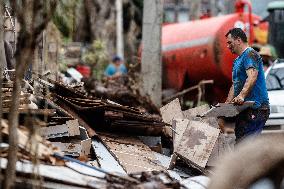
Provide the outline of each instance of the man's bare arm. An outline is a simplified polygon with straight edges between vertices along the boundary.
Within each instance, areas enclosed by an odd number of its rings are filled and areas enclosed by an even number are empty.
[[[234,89],[233,84],[230,89],[226,100],[225,103],[228,103],[232,101],[234,97]]]
[[[243,104],[244,100],[250,92],[253,87],[255,84],[257,79],[258,73],[258,71],[254,68],[250,68],[246,70],[247,76],[248,76],[245,83],[243,88],[239,95],[233,99],[233,102],[237,104]]]

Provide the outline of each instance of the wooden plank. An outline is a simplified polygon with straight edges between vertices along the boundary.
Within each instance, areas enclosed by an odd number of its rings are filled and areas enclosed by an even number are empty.
[[[212,127],[208,124],[197,121],[190,121],[184,133],[177,149],[177,154],[182,157],[196,165],[202,168],[205,168],[207,162],[215,144],[217,139],[220,132],[220,130]]]
[[[65,155],[76,156],[85,156],[89,154],[90,154],[91,144],[91,140],[88,136],[87,132],[84,127],[79,127],[80,133],[80,135],[72,137],[62,139],[64,141],[55,141],[51,142],[53,145],[58,147]],[[61,139],[60,138],[55,139],[57,140]]]
[[[103,142],[110,151],[115,157],[120,164],[126,171],[129,175],[131,173],[144,172],[153,171],[155,170],[157,171],[166,170],[156,158],[149,147],[147,146],[141,141],[137,138],[133,137],[118,136],[113,135],[109,136],[105,135],[100,135],[100,138],[102,138]],[[122,143],[119,141],[123,141]]]
[[[19,129],[17,129],[18,140],[18,144],[21,148],[25,149],[33,155],[37,154],[38,156],[38,157],[42,158],[50,156],[56,151],[52,145],[45,144],[46,141],[41,138],[43,137],[37,136],[31,138],[27,133]],[[6,122],[2,120],[2,133],[9,135],[8,127],[9,127],[7,123]]]
[[[164,122],[169,124],[172,125],[172,121],[174,118],[177,119],[183,119],[184,117],[183,113],[181,109],[180,103],[178,98],[177,98],[164,106],[160,108],[160,113],[161,111],[162,118]],[[173,136],[173,133],[171,129],[170,128],[166,128],[166,134],[170,136]]]
[[[66,137],[80,135],[79,124],[78,120],[74,119],[76,120],[72,120],[66,121],[66,123],[65,124],[53,126],[39,128],[41,129],[39,131],[41,136],[48,139],[50,138],[54,138],[68,136]]]

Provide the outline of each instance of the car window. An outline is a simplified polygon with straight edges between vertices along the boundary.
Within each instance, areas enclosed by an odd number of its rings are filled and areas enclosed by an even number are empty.
[[[267,90],[283,90],[284,88],[284,68],[275,68],[270,70],[267,76],[266,81]]]

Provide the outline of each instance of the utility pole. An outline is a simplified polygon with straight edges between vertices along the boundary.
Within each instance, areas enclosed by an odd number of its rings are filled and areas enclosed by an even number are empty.
[[[200,10],[201,4],[201,0],[193,0],[195,1],[191,1],[190,6],[190,20],[198,20],[200,16]]]
[[[118,55],[123,58],[124,58],[124,49],[123,32],[123,13],[122,4],[122,0],[116,0],[115,4],[116,6],[116,49],[117,55]]]
[[[161,49],[161,30],[163,14],[163,0],[144,0],[143,17],[142,42],[142,63],[141,67],[142,81],[142,93],[150,96],[151,99],[158,107],[161,106],[162,86],[162,72]]]
[[[210,0],[209,4],[210,2],[210,8],[211,16],[216,16],[217,14],[216,4],[216,0]]]

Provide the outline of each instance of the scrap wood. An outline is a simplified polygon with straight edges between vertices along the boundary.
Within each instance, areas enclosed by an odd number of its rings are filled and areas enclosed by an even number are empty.
[[[3,100],[2,105],[3,108],[7,108],[11,106],[12,102],[12,100]],[[22,105],[26,105],[31,103],[32,102],[28,99],[19,99],[19,104]]]
[[[80,135],[79,125],[78,120],[69,120],[68,122],[67,120],[65,124],[53,126],[45,127],[40,128],[40,135],[45,138],[53,138],[67,136],[73,136]]]
[[[30,153],[32,155],[37,155],[41,159],[49,159],[49,158],[54,152],[58,152],[58,149],[56,148],[47,141],[44,140],[39,136],[38,135],[31,137],[28,136],[27,132],[23,131],[18,128],[17,131],[18,139],[18,143],[19,147],[24,149]],[[8,128],[9,127],[7,122],[3,120],[2,121],[2,133],[8,135],[9,135]]]
[[[76,156],[86,156],[90,154],[91,144],[91,140],[88,135],[87,132],[84,127],[79,127],[79,135],[70,136],[66,136],[54,138],[49,138],[49,139],[53,145],[58,147],[65,155]]]
[[[55,115],[56,111],[55,109],[33,109],[23,108],[19,108],[18,110],[19,114],[27,115],[28,114],[38,116],[50,116]],[[3,113],[8,113],[10,112],[10,108],[3,108]]]
[[[145,125],[146,124],[136,124],[134,125],[122,124],[122,122],[119,124],[116,123],[118,122],[112,122],[110,126],[103,130],[107,130],[119,133],[126,133],[129,135],[134,135],[155,136],[165,136],[165,135],[164,131],[165,127],[157,127],[153,125],[149,124]]]
[[[70,115],[79,121],[79,124],[85,128],[86,129],[89,136],[90,137],[96,136],[97,135],[96,133],[88,123],[83,120],[79,114],[73,110],[68,106],[64,103],[59,101],[57,101],[57,103],[64,111],[68,112],[69,116]]]
[[[137,138],[133,137],[129,137],[116,135],[112,135],[100,134],[99,136],[102,140],[105,145],[114,156],[120,164],[126,171],[128,173],[135,173],[145,171],[147,172],[155,170],[158,171],[164,170],[164,168],[156,158],[149,147],[145,145],[142,141]]]
[[[79,110],[89,110],[94,109],[92,110],[108,109],[112,110],[111,109],[123,111],[127,111],[129,113],[134,113],[139,114],[140,112],[136,109],[135,108],[118,105],[102,100],[97,101],[97,99],[95,103],[87,103],[79,101],[82,100],[86,100],[82,98],[83,99],[78,100],[78,98],[77,97],[75,101],[74,98],[73,98],[61,96],[57,94],[54,93],[53,95],[57,98],[58,98],[69,104],[75,108]]]
[[[12,93],[8,92],[7,93],[3,93],[2,95],[2,99],[5,100],[11,100],[12,96]],[[29,93],[24,93],[20,94],[19,98],[21,99],[25,99],[30,97],[32,95]]]

